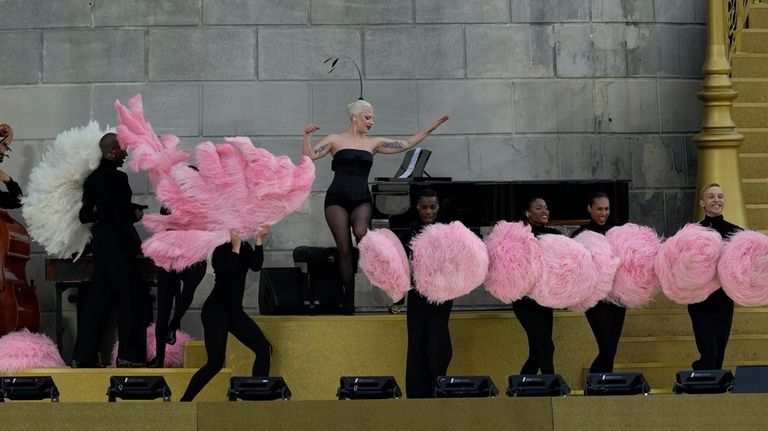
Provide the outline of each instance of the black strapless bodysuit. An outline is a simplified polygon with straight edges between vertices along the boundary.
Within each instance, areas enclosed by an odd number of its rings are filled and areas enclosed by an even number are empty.
[[[324,206],[338,205],[344,208],[350,213],[358,206],[367,203],[372,205],[372,200],[368,185],[368,178],[373,162],[373,154],[366,150],[350,149],[341,149],[333,156],[332,169],[335,173],[333,180],[327,191]]]

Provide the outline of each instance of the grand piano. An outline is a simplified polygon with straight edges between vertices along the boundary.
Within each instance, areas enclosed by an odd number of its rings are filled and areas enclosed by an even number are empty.
[[[611,203],[611,211],[609,221],[615,224],[624,224],[629,220],[628,180],[606,179],[525,181],[521,180],[499,181],[454,181],[450,178],[422,176],[430,150],[418,149],[408,151],[400,168],[393,178],[377,178],[371,185],[374,207],[373,219],[387,219],[389,229],[405,228],[416,216],[414,208],[418,190],[432,187],[440,196],[440,222],[460,221],[472,230],[478,231],[483,227],[493,226],[500,220],[512,221],[521,219],[528,200],[533,197],[541,197],[546,200],[550,211],[550,225],[578,225],[588,222],[587,203],[594,192],[601,191],[607,194]]]

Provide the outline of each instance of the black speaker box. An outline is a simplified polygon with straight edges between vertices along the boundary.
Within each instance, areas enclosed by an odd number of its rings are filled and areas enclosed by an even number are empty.
[[[286,268],[261,268],[260,275],[258,299],[260,315],[275,315],[308,314],[309,308],[305,303],[305,296],[307,287],[306,276],[297,268],[290,267]]]
[[[290,390],[282,377],[232,377],[230,380],[230,387],[228,391],[228,397],[230,401],[234,401],[238,399],[250,401],[271,400],[290,400],[292,395]]]
[[[736,366],[736,375],[733,390],[734,393],[768,393],[768,365],[754,365],[752,366]]]
[[[705,394],[724,393],[730,390],[734,381],[734,376],[730,370],[695,370],[693,371],[678,371],[676,374],[676,381],[673,387],[673,391],[677,394],[685,393],[696,394]]]
[[[435,398],[486,398],[498,396],[498,390],[489,376],[441,376],[437,378],[435,389]]]
[[[346,399],[387,399],[402,398],[402,393],[400,388],[393,376],[344,376],[340,378],[340,385],[337,391],[337,397],[339,400]]]
[[[570,388],[559,374],[545,374],[543,375],[510,375],[508,378],[508,386],[506,394],[511,397],[529,397],[544,396],[548,397],[569,395],[571,391]]]
[[[584,396],[595,395],[628,395],[647,394],[651,391],[649,384],[641,373],[631,372],[633,373],[589,373],[584,388]]]

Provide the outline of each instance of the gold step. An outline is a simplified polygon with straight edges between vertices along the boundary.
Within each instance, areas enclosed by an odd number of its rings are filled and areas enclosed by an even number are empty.
[[[742,39],[740,48],[740,52],[753,53],[768,53],[768,29],[762,28],[749,28],[742,31]]]
[[[185,391],[190,379],[197,369],[183,368],[167,368],[163,369],[147,368],[116,368],[88,369],[55,368],[51,369],[29,369],[12,374],[16,376],[51,376],[59,390],[61,402],[107,402],[106,394],[111,376],[152,376],[163,375],[172,393],[172,401],[178,401]],[[226,401],[230,378],[232,374],[230,369],[223,369],[212,379],[195,399],[195,401]]]
[[[692,361],[699,358],[695,357],[691,362],[678,361],[638,363],[627,362],[621,363],[614,364],[614,372],[641,372],[652,388],[667,388],[670,392],[675,382],[676,373],[679,371],[686,371],[691,370]],[[723,369],[728,369],[735,373],[736,367],[743,365],[764,365],[768,364],[768,357],[762,360],[752,360],[740,361],[726,360],[723,365]]]
[[[648,337],[621,337],[615,362],[649,362],[692,361],[698,358],[698,354],[693,336],[652,336]],[[763,358],[768,358],[768,335],[757,334],[743,335],[736,334],[730,337],[726,353],[726,357],[733,361],[759,360]]]
[[[749,16],[749,25],[751,29],[758,28],[768,28],[768,4],[762,4],[759,3],[750,5]]]
[[[768,103],[734,103],[732,111],[734,123],[739,127],[750,128],[763,128],[768,127]]]
[[[768,154],[764,153],[740,153],[740,167],[742,178],[759,179],[768,178]]]
[[[764,203],[768,202],[768,178],[742,178],[742,184],[745,201],[748,203]]]
[[[737,78],[746,77],[765,77],[768,66],[768,54],[735,53],[732,58],[732,76]]]
[[[678,310],[628,310],[622,334],[623,337],[673,336],[693,336],[691,322],[686,307]],[[736,335],[747,335],[755,333],[755,328],[768,327],[768,308],[751,308],[737,307],[735,310],[731,334]]]
[[[751,102],[760,103],[764,103],[768,102],[768,78],[734,78],[732,80],[735,90],[739,93],[735,101],[739,103],[747,103]]]
[[[768,128],[740,128],[739,130],[744,136],[744,140],[740,148],[740,153],[768,153]]]
[[[768,230],[768,209],[764,205],[756,204],[747,204],[746,207],[747,218],[749,222],[749,228],[755,230],[764,231]]]

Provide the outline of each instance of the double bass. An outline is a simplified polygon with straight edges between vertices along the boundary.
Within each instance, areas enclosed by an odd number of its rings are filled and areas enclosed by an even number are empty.
[[[39,331],[40,321],[40,313],[38,300],[34,288],[27,283],[25,269],[30,257],[30,239],[25,227],[15,221],[5,209],[0,208],[0,335],[24,328],[34,332]],[[0,124],[0,162],[7,157],[6,153],[13,139],[13,132],[10,126],[6,124]]]

